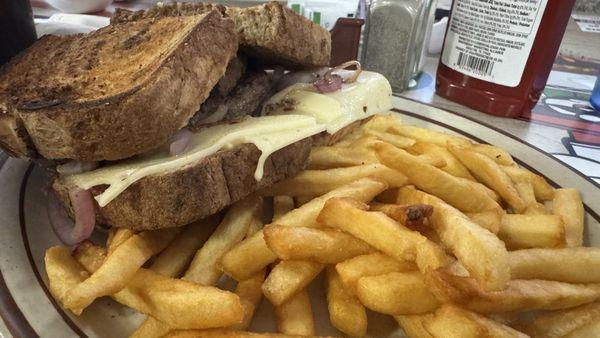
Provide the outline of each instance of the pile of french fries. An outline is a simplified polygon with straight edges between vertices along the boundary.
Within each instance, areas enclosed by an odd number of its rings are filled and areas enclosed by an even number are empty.
[[[237,203],[224,213],[181,228],[136,233],[126,229],[111,229],[105,248],[87,242],[74,249],[55,247],[46,250],[46,264],[50,290],[63,306],[78,315],[98,297],[107,296],[148,316],[131,337],[252,337],[258,335],[246,331],[263,296],[274,306],[279,335],[315,336],[315,325],[307,287],[319,274],[324,273],[330,323],[344,335],[359,337],[367,335],[367,309],[393,316],[408,337],[600,337],[600,248],[583,247],[584,208],[577,190],[552,188],[542,177],[518,166],[507,152],[492,145],[475,143],[462,137],[402,124],[397,116],[376,116],[337,144],[313,149],[308,169]],[[214,286],[225,276],[238,281],[233,293]]]

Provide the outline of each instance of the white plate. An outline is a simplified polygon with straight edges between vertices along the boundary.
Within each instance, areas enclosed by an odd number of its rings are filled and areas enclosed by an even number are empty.
[[[47,282],[43,259],[45,249],[59,242],[47,223],[44,190],[48,183],[43,171],[22,160],[10,159],[3,163],[0,156],[0,314],[9,330],[16,337],[40,336],[49,337],[127,337],[144,317],[106,298],[97,301],[85,311],[81,317],[76,317],[61,309],[51,297],[46,286]],[[581,191],[586,207],[586,245],[600,245],[600,190],[593,185],[589,179],[535,147],[490,126],[486,126],[461,116],[404,99],[394,98],[394,105],[403,117],[405,123],[463,135],[479,141],[494,144],[508,150],[520,164],[543,175],[556,187],[572,187]],[[313,304],[318,334],[341,335],[329,326],[321,278],[310,286],[317,301]],[[401,332],[390,317],[370,313],[369,330],[370,336],[402,336]],[[275,329],[272,312],[266,301],[262,303],[251,329],[266,331]]]

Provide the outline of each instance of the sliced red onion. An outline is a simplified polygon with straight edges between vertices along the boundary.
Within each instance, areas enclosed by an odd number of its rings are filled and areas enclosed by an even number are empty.
[[[98,167],[98,162],[73,161],[69,161],[69,162],[59,165],[55,168],[60,175],[73,175],[93,170]]]
[[[65,244],[71,246],[75,245],[89,238],[94,230],[95,222],[95,206],[92,194],[87,190],[76,188],[69,191],[69,196],[75,212],[75,225],[69,217],[66,210],[61,203],[58,197],[55,193],[48,194],[48,215],[52,228],[61,241]]]
[[[329,93],[337,91],[341,89],[342,87],[343,80],[341,76],[334,74],[326,78],[324,77],[314,82],[314,85],[320,93]]]
[[[179,155],[184,152],[187,148],[190,142],[193,132],[187,129],[182,129],[171,139],[169,149],[171,155]]]
[[[279,91],[284,89],[297,83],[312,83],[323,76],[329,70],[328,66],[316,69],[304,71],[290,72],[284,75],[277,85],[277,90]]]

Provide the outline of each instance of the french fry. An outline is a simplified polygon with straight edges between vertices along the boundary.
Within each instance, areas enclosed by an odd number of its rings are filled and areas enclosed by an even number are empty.
[[[509,252],[509,261],[511,269],[511,275],[513,279],[537,279],[552,280],[573,283],[600,283],[600,248],[582,247],[574,248],[550,249],[528,249]]]
[[[572,332],[589,324],[595,322],[600,322],[600,303],[596,302],[569,309],[562,310],[544,313],[536,316],[530,321],[523,324],[519,324],[514,327],[534,338],[558,338],[567,336]],[[590,335],[589,337],[594,337],[594,335]]]
[[[420,203],[433,205],[434,212],[429,221],[440,237],[445,246],[449,248],[471,274],[485,290],[502,290],[510,278],[510,271],[508,261],[508,253],[503,243],[492,233],[473,222],[463,214],[438,198],[420,191],[404,188],[399,191],[397,201],[403,204]]]
[[[262,201],[256,198],[251,197],[238,202],[231,207],[220,224],[204,244],[201,249],[197,251],[188,269],[183,277],[186,280],[203,285],[212,285],[216,283],[222,274],[222,272],[217,266],[223,256],[227,252],[244,238],[252,221],[254,216],[259,212],[259,207],[262,206]]]
[[[378,159],[372,150],[360,147],[323,146],[312,149],[309,159],[308,169],[316,170],[355,166],[373,163],[378,163]]]
[[[262,288],[264,296],[274,305],[278,306],[286,302],[303,289],[326,267],[323,264],[306,261],[281,261],[273,268],[263,284]]]
[[[407,178],[401,173],[378,163],[350,167],[322,170],[306,170],[291,178],[278,183],[261,191],[260,194],[267,196],[283,195],[298,196],[320,196],[341,186],[349,184],[359,179],[367,177],[377,177],[385,181],[391,187],[401,187],[407,184]]]
[[[243,309],[238,296],[230,292],[220,290],[216,288],[204,286],[178,279],[174,279],[140,267],[124,288],[111,295],[116,301],[127,306],[157,319],[173,328],[188,329],[199,329],[220,327],[232,325],[241,321],[243,317]],[[106,255],[106,251],[88,243],[79,247],[75,253],[75,258],[88,272],[93,273],[95,269],[103,268],[104,264],[99,264],[98,255]]]
[[[427,142],[435,144],[444,147],[450,142],[456,144],[460,144],[464,146],[468,146],[473,145],[471,141],[465,138],[442,132],[406,125],[394,125],[389,128],[389,132],[393,132],[399,135],[414,139],[418,141]]]
[[[146,261],[154,255],[162,251],[174,238],[180,230],[176,228],[142,232],[136,235],[132,236],[116,248],[112,254],[108,256],[100,268],[84,281],[76,286],[67,293],[64,298],[64,306],[78,315],[90,304],[98,297],[110,295],[125,287],[136,272]]]
[[[553,199],[554,195],[554,190],[546,181],[543,177],[535,174],[525,169],[512,166],[501,166],[501,169],[515,182],[526,180],[530,182],[533,186],[535,196],[538,201],[549,201]]]
[[[309,202],[315,198],[317,197],[315,196],[296,196],[292,199],[294,199],[294,203],[296,208],[298,208]]]
[[[314,322],[310,299],[307,289],[303,289],[281,305],[275,307],[278,331],[284,334],[303,336],[314,336]]]
[[[88,272],[71,256],[69,248],[56,246],[46,250],[45,255],[45,265],[48,277],[49,285],[49,289],[53,297],[63,304],[64,299],[68,292],[89,277]]]
[[[518,181],[514,183],[514,185],[521,198],[525,203],[528,206],[537,203],[533,186],[530,181],[524,180],[522,181]]]
[[[531,204],[528,205],[528,206],[523,213],[523,214],[528,215],[542,215],[549,214],[549,213],[544,205],[538,202],[535,203]]]
[[[417,270],[417,266],[413,262],[407,261],[401,261],[390,257],[381,253],[372,253],[374,254],[363,255],[355,257],[339,263],[335,267],[340,279],[344,286],[344,288],[349,294],[354,295],[356,294],[356,284],[359,279],[366,276],[373,276],[385,274],[392,272],[400,272],[413,271]]]
[[[312,226],[316,223],[316,219],[323,206],[328,199],[335,197],[351,197],[364,202],[370,201],[377,195],[387,188],[387,184],[380,180],[369,178],[365,178],[334,190],[320,197],[316,198],[299,208],[293,210],[278,219],[277,224],[289,226]],[[223,271],[230,276],[237,280],[243,280],[248,278],[268,265],[276,260],[277,256],[269,249],[264,239],[264,233],[261,231],[246,239],[237,245],[223,257],[221,263]]]
[[[178,234],[165,250],[158,255],[152,264],[149,269],[169,277],[179,277],[188,267],[195,253],[213,232],[218,224],[219,220],[219,216],[211,216],[207,218],[188,225],[182,232]]]
[[[565,246],[565,230],[564,223],[561,217],[556,215],[520,215],[506,214],[502,217],[500,230],[498,236],[506,245],[511,250],[531,248],[556,248]]]
[[[494,210],[487,211],[476,213],[464,213],[470,220],[493,233],[496,234],[499,232],[502,218],[504,214],[502,211]]]
[[[439,157],[434,156],[427,154],[420,154],[416,156],[416,157],[423,162],[428,164],[437,168],[441,168],[446,166],[446,163],[444,159]]]
[[[445,304],[437,310],[434,317],[425,323],[427,330],[433,337],[440,338],[479,338],[483,337],[512,338],[524,338],[529,337],[509,327],[470,311],[465,310],[453,305]]]
[[[426,282],[429,286],[432,293],[441,301],[445,303],[453,303],[479,313],[498,313],[518,311],[541,310],[552,310],[569,308],[596,301],[600,296],[600,284],[572,284],[554,281],[536,280],[511,280],[504,290],[490,292],[482,289],[475,280],[471,278],[452,275],[442,269],[426,273]]]
[[[409,229],[396,222],[381,212],[369,212],[366,204],[347,198],[332,198],[326,202],[318,218],[319,222],[325,225],[342,230],[362,240],[377,249],[396,259],[414,261],[416,258],[416,247],[428,240],[417,232]]]
[[[303,227],[297,227],[277,226],[269,225],[264,230],[264,237],[270,249],[282,260],[304,260],[326,264],[334,264],[356,256],[370,253],[375,250],[365,242],[346,233],[330,229],[319,229]]]
[[[493,190],[482,184],[478,182],[468,180],[461,178],[457,178],[460,180],[465,181],[463,182],[472,188],[470,189],[473,189],[479,191],[480,193],[484,193],[497,203],[501,203],[501,199],[499,195]],[[500,210],[500,208],[495,208],[495,210]]]
[[[249,279],[239,282],[234,293],[240,297],[240,300],[244,310],[244,316],[241,322],[232,326],[233,329],[246,330],[250,325],[254,315],[255,311],[259,304],[262,298],[262,284],[265,278],[265,271],[261,271]]]
[[[172,331],[170,327],[164,323],[152,317],[148,317],[128,338],[158,338],[167,336]]]
[[[349,293],[345,288],[336,270],[333,266],[329,266],[326,271],[327,273],[327,301],[330,321],[333,326],[348,336],[357,337],[362,337],[366,335],[367,325],[367,316],[365,308],[354,295]]]
[[[429,333],[425,327],[425,323],[433,319],[434,314],[423,314],[421,315],[399,315],[394,317],[408,338],[433,338],[433,336]]]
[[[369,130],[376,130],[384,132],[388,131],[393,125],[402,125],[401,118],[397,115],[375,115],[364,124],[362,128]]]
[[[107,241],[107,245],[108,255],[112,254],[116,248],[136,233],[132,230],[127,228],[111,228],[109,231],[109,235]]]
[[[574,189],[556,189],[553,204],[553,213],[562,217],[564,221],[566,236],[566,245],[572,247],[581,246],[583,242],[584,220],[584,210],[582,201],[579,192]]]
[[[494,161],[500,165],[511,166],[517,166],[513,159],[511,155],[503,149],[493,145],[487,144],[473,144],[469,149],[473,151],[486,156]]]
[[[358,280],[356,291],[357,296],[361,303],[371,310],[382,313],[391,315],[416,314],[422,314],[430,312],[436,309],[440,304],[436,298],[430,291],[424,281],[423,275],[417,271],[411,272],[392,272],[384,275],[363,277]]]
[[[399,135],[380,131],[376,130],[372,130],[367,129],[365,132],[366,135],[373,136],[396,147],[401,148],[408,148],[412,146],[416,141],[413,139]]]
[[[166,338],[298,338],[301,336],[293,335],[274,333],[267,333],[263,332],[259,333],[226,329],[214,329],[210,330],[182,330],[174,331],[163,337]],[[315,338],[319,338],[318,336],[314,336]]]
[[[476,181],[474,177],[473,177],[465,166],[453,155],[444,147],[431,143],[421,141],[417,141],[411,148],[407,149],[409,152],[413,152],[419,154],[425,154],[440,158],[445,161],[445,166],[439,168],[444,171],[452,175],[452,176],[461,177],[472,181]]]
[[[370,205],[370,210],[375,211],[380,211],[396,221],[412,229],[417,230],[423,227],[427,218],[431,216],[433,209],[430,205],[418,204],[420,205],[409,205],[383,204],[375,203]]]
[[[273,221],[277,220],[284,215],[295,208],[294,205],[294,198],[287,196],[274,196],[273,201]]]
[[[596,320],[596,321],[588,323],[588,324],[574,330],[567,335],[566,338],[581,338],[598,337],[600,334],[600,320]]]
[[[458,178],[430,165],[424,163],[407,152],[384,143],[379,143],[374,146],[382,163],[400,171],[408,177],[409,182],[415,185],[420,189],[437,196],[445,201],[461,210],[469,212],[478,212],[487,210],[500,209],[499,205],[487,194],[479,189],[475,189],[463,179]]]
[[[448,149],[462,162],[477,179],[498,193],[515,211],[520,212],[524,211],[527,206],[517,191],[511,179],[501,168],[496,162],[488,157],[466,148],[458,147],[453,145],[449,145]]]

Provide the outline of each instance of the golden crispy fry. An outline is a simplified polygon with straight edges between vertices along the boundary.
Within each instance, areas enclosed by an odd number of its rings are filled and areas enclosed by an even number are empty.
[[[462,162],[477,179],[495,191],[517,212],[522,212],[527,206],[517,191],[511,179],[501,168],[496,162],[485,156],[466,148],[458,147],[453,145],[449,145],[448,149]]]
[[[233,329],[244,330],[248,328],[253,318],[256,309],[260,303],[262,296],[262,284],[265,278],[265,271],[261,271],[249,279],[239,282],[235,290],[235,294],[239,296],[242,305],[244,309],[244,317],[241,322],[232,326]]]
[[[413,271],[417,270],[417,266],[413,262],[397,260],[381,253],[373,253],[352,258],[337,264],[335,267],[344,286],[344,288],[349,294],[356,295],[356,284],[359,279],[366,276],[373,276],[385,274],[392,272],[400,272]]]
[[[326,264],[334,264],[356,256],[370,253],[375,250],[363,241],[343,232],[330,229],[319,229],[303,227],[297,227],[277,226],[269,225],[264,230],[264,236],[268,246],[281,260],[306,260]]]
[[[306,261],[281,261],[272,270],[263,284],[262,288],[264,296],[274,305],[278,306],[289,300],[297,293],[308,285],[324,268],[324,264]]]
[[[125,228],[111,228],[109,231],[109,235],[107,241],[107,249],[108,255],[112,254],[116,248],[136,233],[133,230]]]
[[[546,208],[542,203],[537,202],[532,204],[531,204],[527,207],[523,213],[523,214],[528,215],[542,215],[549,214],[548,210]]]
[[[68,248],[56,246],[46,250],[45,257],[45,265],[49,282],[49,289],[54,298],[63,303],[66,295],[70,290],[81,283],[90,276],[88,272],[72,257]]]
[[[423,314],[421,315],[399,315],[394,317],[408,338],[432,338],[433,336],[429,333],[425,327],[425,323],[433,319],[434,314]]]
[[[378,163],[378,159],[373,151],[369,149],[361,147],[322,146],[320,147],[313,148],[310,154],[309,159],[308,169],[330,169],[335,168],[355,166],[373,163]]]
[[[406,125],[394,125],[389,128],[389,132],[393,132],[400,135],[420,141],[432,143],[444,147],[450,142],[456,144],[460,144],[464,146],[468,146],[473,145],[471,141],[462,137],[432,130]]]
[[[274,196],[273,201],[273,221],[279,220],[279,218],[295,208],[294,205],[294,198],[287,196]]]
[[[307,290],[303,289],[281,305],[275,307],[278,331],[284,334],[303,336],[314,336],[314,323],[309,294]]]
[[[166,324],[151,317],[148,317],[128,338],[159,338],[165,336],[171,332],[171,328]]]
[[[596,337],[600,336],[600,320],[596,320],[596,321],[588,323],[588,324],[574,330],[568,334],[565,338],[583,338]]]
[[[478,182],[472,181],[466,179],[460,178],[457,179],[464,181],[465,184],[470,185],[471,189],[479,191],[480,193],[484,193],[497,203],[500,204],[501,200],[500,196],[493,190],[482,184]],[[495,208],[495,210],[501,210],[501,208]]]
[[[523,180],[521,181],[514,182],[514,185],[521,198],[525,203],[528,206],[537,203],[535,196],[535,194],[532,183],[527,180]]]
[[[432,204],[434,211],[430,223],[435,229],[445,246],[449,248],[471,274],[481,285],[484,290],[502,290],[510,278],[510,271],[508,263],[508,254],[503,243],[492,233],[473,222],[463,214],[438,198],[420,191],[404,188],[399,191],[398,202],[405,204],[416,203]]]
[[[440,304],[425,283],[423,275],[417,271],[412,272],[392,272],[384,275],[363,277],[358,280],[356,292],[358,298],[362,304],[374,311],[391,315],[414,314],[422,314],[435,310]]]
[[[215,329],[211,330],[185,330],[174,331],[163,337],[166,338],[299,338],[302,336],[295,335],[291,335],[275,333],[257,333],[244,331],[240,331],[227,329]],[[318,336],[314,336],[315,338],[319,338]]]
[[[553,212],[555,215],[559,215],[563,217],[566,233],[566,243],[568,247],[581,246],[583,242],[584,220],[584,210],[582,201],[579,192],[574,189],[556,189],[553,204]]]
[[[426,322],[425,325],[428,331],[433,337],[440,338],[479,338],[483,337],[496,338],[525,338],[528,336],[509,327],[470,311],[465,310],[453,305],[447,304],[437,310],[433,319]]]
[[[600,283],[600,248],[582,247],[575,248],[549,249],[529,249],[513,251],[509,253],[509,260],[511,268],[511,275],[513,279],[539,279],[552,280],[573,283]]]
[[[487,211],[476,213],[464,213],[470,220],[493,233],[496,234],[500,231],[501,222],[504,212],[496,210],[490,210],[492,211]]]
[[[183,277],[183,279],[204,285],[212,285],[216,283],[222,274],[222,272],[217,266],[224,254],[228,252],[233,246],[237,244],[244,238],[253,219],[261,211],[262,201],[259,199],[251,197],[238,202],[231,207],[220,224],[210,237],[194,257],[188,269]]]
[[[464,178],[472,181],[476,181],[474,177],[470,173],[466,167],[451,153],[444,147],[431,143],[419,141],[410,148],[406,150],[410,151],[408,152],[419,154],[425,154],[443,159],[445,163],[445,166],[439,168],[454,176]]]
[[[435,271],[431,271],[426,274],[426,282],[429,286],[431,291],[440,300],[445,303],[450,302],[479,313],[499,313],[517,311],[540,310],[551,310],[569,308],[595,301],[600,297],[600,284],[571,284],[562,282],[539,280],[510,280],[506,289],[492,292],[483,290],[473,278],[452,275],[441,269]]]
[[[370,204],[370,211],[380,211],[401,224],[406,226],[412,229],[419,230],[425,226],[426,219],[431,216],[433,210],[432,206],[423,204],[413,205],[382,204],[377,203]]]
[[[219,216],[211,216],[207,218],[196,222],[187,226],[153,262],[149,269],[169,277],[180,277],[188,267],[195,253],[214,231],[219,222]]]
[[[438,168],[446,167],[446,163],[444,159],[436,156],[434,156],[427,154],[420,154],[416,156],[416,157],[423,162]]]
[[[391,144],[396,147],[401,148],[408,148],[412,146],[416,141],[413,139],[402,136],[395,134],[380,131],[376,130],[370,130],[369,129],[365,130],[365,135],[373,136],[383,141]]]
[[[243,309],[238,296],[232,293],[212,287],[204,286],[178,279],[174,279],[140,267],[125,287],[111,296],[118,302],[166,323],[171,327],[185,329],[193,328],[198,329],[228,326],[240,322],[243,317]],[[95,257],[107,252],[88,243],[79,247],[74,256],[77,260],[88,272],[93,273],[95,268],[101,268],[105,265],[92,266],[100,261]]]
[[[501,169],[515,182],[526,180],[530,182],[533,186],[534,191],[537,201],[549,201],[553,199],[554,195],[554,189],[548,184],[544,178],[529,171],[525,169],[512,166],[501,166]]]
[[[154,255],[162,251],[173,239],[181,229],[163,229],[165,230],[148,231],[132,236],[116,248],[112,254],[108,256],[100,268],[96,271],[87,279],[68,292],[64,299],[64,306],[78,315],[90,304],[97,298],[115,293],[127,285],[129,281],[135,274],[138,269],[150,258]]]
[[[498,234],[499,238],[506,243],[507,248],[513,250],[531,248],[556,248],[565,246],[565,230],[564,223],[561,217],[556,215],[518,215],[506,214],[502,217],[500,230]]]
[[[537,315],[530,321],[523,324],[516,325],[517,329],[529,335],[534,338],[557,338],[564,337],[572,332],[593,322],[600,322],[600,303],[596,302],[569,309],[550,312]],[[593,335],[587,337],[594,337]]]
[[[365,177],[377,177],[387,182],[390,187],[401,187],[407,184],[407,178],[401,173],[378,163],[351,167],[322,170],[306,170],[291,178],[278,183],[261,191],[262,195],[270,196],[286,194],[292,196],[320,196],[341,186],[343,186]]]
[[[362,129],[376,130],[384,132],[388,131],[392,126],[397,125],[402,125],[401,118],[397,115],[375,115],[367,122],[363,125]]]
[[[475,144],[470,147],[470,150],[486,156],[494,161],[500,165],[513,166],[517,166],[513,159],[511,155],[503,149],[493,145],[487,144]]]
[[[476,212],[488,210],[499,209],[500,207],[488,194],[479,189],[475,189],[463,179],[455,177],[439,169],[424,163],[407,152],[384,143],[379,143],[374,146],[381,161],[385,164],[400,171],[408,177],[410,183],[427,192],[435,195],[461,210],[469,212]]]
[[[330,265],[327,269],[327,299],[330,321],[333,326],[348,336],[359,337],[365,336],[367,328],[367,316],[365,308],[354,295],[349,293],[345,288],[335,268]]]
[[[387,184],[379,180],[370,178],[365,178],[334,190],[320,197],[316,198],[299,208],[295,209],[284,215],[277,220],[277,224],[289,226],[312,226],[316,224],[316,219],[323,206],[327,200],[333,197],[351,197],[364,202],[370,201],[377,195],[387,188]],[[221,263],[223,271],[237,280],[241,280],[246,279],[276,260],[277,256],[270,250],[264,240],[264,236],[262,230],[254,235],[246,239],[240,243],[224,256]]]
[[[332,198],[326,202],[317,220],[322,224],[342,230],[364,241],[374,247],[394,258],[401,260],[407,260],[414,261],[416,258],[416,247],[428,240],[419,233],[411,230],[403,226],[380,212],[368,212],[368,205],[349,198]]]

